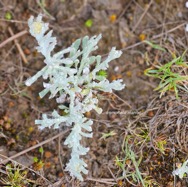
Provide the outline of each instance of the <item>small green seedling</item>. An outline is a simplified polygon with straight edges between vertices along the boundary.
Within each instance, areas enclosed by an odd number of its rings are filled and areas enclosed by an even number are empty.
[[[101,71],[97,72],[97,75],[103,77],[105,77],[106,78],[107,76],[107,72],[103,70],[99,70]]]
[[[44,164],[43,160],[42,159],[44,153],[44,149],[41,147],[39,148],[39,152],[41,155],[41,159],[37,158],[39,157],[34,157],[33,159],[34,165],[33,163],[33,168],[37,171],[41,170],[43,168]]]
[[[34,164],[35,162],[36,164],[39,160],[38,157],[33,157]]]
[[[167,143],[166,140],[158,140],[160,141],[156,142],[156,145],[158,149],[159,149],[162,154],[165,154],[166,147],[165,147]]]
[[[188,92],[188,86],[187,88],[188,82],[188,77],[187,73],[188,63],[183,61],[185,52],[182,56],[178,57],[175,56],[172,61],[169,62],[163,65],[159,65],[146,69],[144,72],[145,75],[160,79],[160,83],[159,84],[155,90],[160,92],[161,93],[160,96],[161,97],[168,91],[174,91],[177,99],[179,99],[178,90],[182,90],[186,92]]]
[[[5,186],[18,187],[26,186],[27,185],[31,182],[32,182],[31,180],[27,179],[27,174],[28,174],[27,170],[23,169],[21,169],[18,165],[14,165],[13,168],[11,164],[7,164],[9,165],[6,165],[6,172],[7,176],[4,178],[0,179],[0,180],[3,184],[4,185],[5,183]]]
[[[89,28],[92,27],[93,23],[92,19],[88,19],[85,23],[85,26]]]
[[[12,14],[10,12],[6,12],[5,15],[5,19],[10,20],[12,19]]]
[[[44,152],[44,149],[41,147],[40,146],[39,151],[41,154],[42,156]]]
[[[34,164],[33,163],[33,168],[38,171],[42,169],[44,165],[44,163],[42,159],[43,158],[44,150],[41,146],[39,149],[39,153],[41,154],[41,158],[35,157],[33,158]]]
[[[135,145],[140,145],[146,142],[149,142],[150,140],[149,132],[148,129],[145,129],[139,128],[137,129],[141,131],[138,133],[133,133],[137,136],[135,137],[138,137],[139,140],[137,144]]]

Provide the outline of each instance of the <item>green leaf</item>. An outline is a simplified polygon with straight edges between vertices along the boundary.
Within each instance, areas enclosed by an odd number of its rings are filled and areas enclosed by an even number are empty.
[[[33,160],[36,164],[38,162],[38,158],[36,157],[34,157]]]
[[[97,73],[98,76],[107,77],[107,72],[103,70],[101,70],[98,72]]]
[[[85,26],[89,28],[92,27],[93,23],[92,19],[88,19],[85,23]]]
[[[44,152],[43,148],[41,147],[40,146],[39,151],[42,155]]]
[[[10,12],[6,12],[5,15],[5,19],[10,20],[12,19],[12,14]]]
[[[166,52],[166,50],[160,46],[156,44],[153,44],[152,42],[145,40],[144,42],[152,47],[152,48],[160,50],[164,52]]]

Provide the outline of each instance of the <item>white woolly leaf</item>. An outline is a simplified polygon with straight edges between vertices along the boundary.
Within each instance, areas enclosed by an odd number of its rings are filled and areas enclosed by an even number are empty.
[[[121,80],[114,81],[110,83],[105,77],[100,77],[96,74],[101,70],[106,70],[109,66],[109,62],[121,56],[122,52],[112,48],[112,49],[107,57],[103,62],[100,55],[95,56],[91,54],[99,47],[97,45],[102,36],[101,34],[97,36],[90,37],[86,36],[82,39],[76,40],[71,46],[56,53],[53,51],[56,45],[56,38],[52,36],[52,30],[49,31],[48,23],[43,23],[41,13],[37,18],[31,17],[28,21],[30,34],[35,37],[38,43],[37,49],[44,57],[45,66],[32,77],[27,80],[25,84],[29,86],[41,77],[46,80],[43,84],[44,90],[39,93],[40,97],[42,98],[49,93],[49,98],[56,98],[59,110],[63,110],[65,115],[62,115],[54,110],[51,115],[42,114],[42,120],[36,120],[35,123],[38,124],[40,129],[49,128],[59,128],[63,125],[72,127],[71,132],[63,143],[72,149],[71,157],[65,169],[70,172],[70,175],[80,180],[83,180],[82,174],[87,174],[87,164],[82,160],[81,156],[85,155],[89,150],[89,148],[84,147],[80,144],[83,137],[87,138],[91,138],[93,134],[91,125],[92,126],[93,122],[84,117],[84,113],[94,109],[97,113],[101,114],[102,110],[98,105],[98,99],[95,94],[99,91],[112,92],[112,90],[120,90],[124,88]]]

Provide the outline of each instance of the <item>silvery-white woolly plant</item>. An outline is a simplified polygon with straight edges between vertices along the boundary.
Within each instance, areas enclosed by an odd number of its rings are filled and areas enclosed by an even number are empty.
[[[56,53],[52,52],[56,44],[56,38],[52,36],[52,30],[48,31],[48,23],[43,23],[41,13],[36,19],[32,15],[28,21],[31,35],[36,38],[38,45],[37,49],[44,57],[45,66],[32,77],[26,81],[26,85],[29,86],[33,84],[40,76],[46,81],[43,83],[44,89],[39,94],[42,99],[46,94],[50,95],[50,99],[55,97],[58,104],[59,110],[63,110],[66,114],[61,116],[55,109],[50,116],[43,113],[41,120],[36,120],[35,123],[39,125],[40,129],[43,129],[47,127],[56,129],[61,127],[63,125],[70,126],[71,131],[64,143],[67,146],[72,149],[71,157],[66,167],[66,171],[70,171],[70,175],[82,181],[83,179],[82,174],[87,174],[88,172],[86,163],[81,158],[81,156],[86,154],[89,149],[81,145],[81,141],[82,137],[92,138],[92,130],[91,126],[93,122],[91,119],[87,119],[83,114],[90,111],[93,109],[99,114],[103,111],[98,105],[98,100],[97,96],[97,91],[112,92],[112,89],[117,90],[122,90],[125,86],[122,82],[122,80],[114,80],[113,82],[109,82],[106,78],[104,71],[109,67],[108,63],[113,60],[121,56],[122,52],[112,48],[109,54],[105,60],[102,60],[101,55],[94,56],[90,54],[98,48],[97,44],[101,38],[101,35],[91,37],[85,36],[84,38],[76,40],[71,46]],[[68,106],[66,104],[68,100]]]
[[[173,175],[175,176],[175,175],[179,176],[180,180],[181,179],[185,176],[186,173],[188,176],[188,158],[182,165],[172,172]]]

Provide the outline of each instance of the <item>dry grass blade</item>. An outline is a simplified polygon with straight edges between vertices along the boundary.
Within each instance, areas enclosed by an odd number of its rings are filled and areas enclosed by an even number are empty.
[[[28,33],[29,32],[25,30],[23,31],[22,31],[14,35],[13,35],[9,38],[0,44],[0,48],[4,47],[6,44],[12,41],[13,41],[18,38]]]

